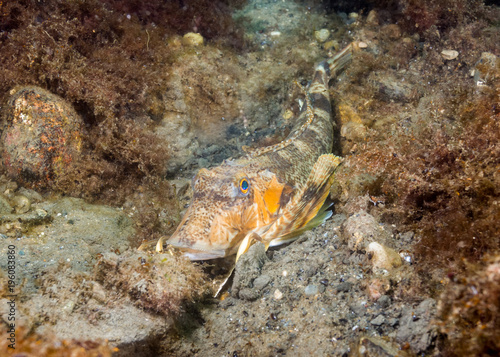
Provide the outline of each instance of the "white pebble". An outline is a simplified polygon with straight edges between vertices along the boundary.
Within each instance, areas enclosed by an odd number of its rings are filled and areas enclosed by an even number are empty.
[[[322,29],[314,32],[314,35],[317,41],[321,43],[323,43],[328,39],[330,35],[330,31],[327,29]]]
[[[358,44],[358,47],[362,49],[364,49],[368,47],[367,43],[366,43],[362,41],[361,40]]]
[[[441,53],[442,57],[446,60],[452,60],[458,57],[459,54],[458,51],[454,50],[443,50]]]
[[[276,289],[274,293],[274,298],[277,300],[281,300],[283,297],[283,293],[278,289]]]

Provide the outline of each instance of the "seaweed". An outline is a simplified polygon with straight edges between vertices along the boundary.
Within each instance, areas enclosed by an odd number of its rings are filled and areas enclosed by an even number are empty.
[[[445,291],[442,295],[438,306],[439,312],[439,324],[441,332],[449,338],[443,344],[441,353],[445,356],[460,356],[464,355],[485,356],[497,355],[500,348],[500,256],[497,254],[488,256],[478,264],[467,264],[468,272],[464,274],[456,274],[451,271],[448,275],[450,281]]]
[[[184,309],[185,304],[201,298],[209,292],[210,288],[201,269],[190,262],[187,258],[163,254],[149,254],[142,252],[128,252],[120,256],[113,253],[104,253],[96,265],[94,273],[94,279],[110,291],[117,291],[119,295],[128,297],[137,305],[141,307],[169,317],[177,316]]]
[[[232,21],[231,8],[244,5],[245,0],[157,2],[97,0],[77,1],[48,0],[43,2],[27,0],[0,2],[0,44],[2,48],[0,74],[0,98],[6,101],[12,87],[30,85],[38,86],[58,95],[75,108],[83,121],[83,145],[81,155],[66,168],[64,174],[40,183],[24,184],[48,193],[57,193],[85,198],[90,201],[119,206],[127,203],[136,210],[127,212],[137,220],[138,234],[137,240],[154,237],[168,225],[164,216],[178,216],[178,207],[172,188],[164,179],[170,155],[167,143],[154,132],[166,111],[167,97],[171,90],[171,66],[184,56],[192,53],[193,49],[175,44],[181,34],[192,31],[201,33],[206,39],[238,49],[245,43],[241,39],[239,27]],[[161,204],[151,205],[154,195],[160,197]],[[151,199],[143,203],[144,195]]]
[[[360,194],[355,183],[359,175],[372,175],[374,184],[365,187],[363,192],[376,197],[384,196],[385,207],[378,209],[377,215],[385,222],[396,224],[401,232],[410,230],[416,233],[414,248],[417,275],[413,277],[412,290],[426,290],[433,295],[440,292],[443,271],[450,268],[462,273],[465,269],[463,258],[475,263],[486,255],[500,248],[498,233],[500,229],[500,177],[497,172],[500,162],[500,130],[498,100],[500,89],[498,59],[488,62],[486,58],[496,58],[491,53],[484,57],[481,52],[497,52],[498,46],[489,36],[496,31],[487,28],[488,14],[478,12],[474,16],[459,7],[454,17],[467,16],[467,20],[450,23],[441,37],[426,41],[414,62],[401,65],[412,71],[417,71],[424,85],[414,84],[418,95],[410,97],[409,104],[397,98],[386,102],[378,94],[380,84],[369,81],[364,68],[395,73],[394,68],[405,54],[389,59],[391,41],[385,40],[378,43],[383,51],[377,58],[370,52],[357,56],[347,75],[352,77],[349,84],[344,83],[340,88],[348,93],[348,102],[355,107],[363,122],[369,129],[365,138],[355,141],[353,146],[347,146],[346,159],[336,176],[341,187],[341,197]],[[459,61],[447,62],[440,55],[440,50],[447,45],[457,46],[461,56]],[[472,69],[487,78],[486,83],[476,83],[470,75]],[[407,71],[404,80],[412,79]]]
[[[108,343],[103,341],[67,340],[60,340],[52,335],[42,335],[31,332],[28,328],[21,326],[16,326],[15,331],[15,348],[8,347],[11,342],[9,339],[10,334],[8,329],[2,329],[0,333],[0,348],[3,352],[3,356],[41,356],[60,357],[67,356],[82,357],[86,356],[95,357],[107,357],[111,356],[113,352],[117,352],[118,348],[111,347]]]

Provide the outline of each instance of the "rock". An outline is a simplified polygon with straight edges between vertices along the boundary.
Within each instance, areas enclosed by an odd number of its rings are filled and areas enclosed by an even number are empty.
[[[362,119],[361,118],[354,109],[350,105],[345,102],[341,102],[338,106],[339,110],[340,118],[339,117],[342,126],[350,122],[361,123],[362,123]]]
[[[283,293],[278,289],[276,289],[273,295],[275,300],[281,300],[283,297]]]
[[[204,38],[199,33],[195,33],[189,32],[191,33],[186,33],[183,37],[182,42],[183,44],[188,46],[195,47],[203,45],[204,41]]]
[[[500,58],[491,53],[487,52],[483,52],[479,60],[475,65],[473,74],[475,83],[478,87],[482,87],[490,85],[494,81],[500,79]]]
[[[367,308],[365,303],[356,303],[350,305],[350,309],[359,317],[364,316],[366,313]]]
[[[14,88],[5,108],[6,118],[1,139],[3,144],[2,155],[3,163],[9,176],[19,182],[34,186],[40,185],[45,186],[52,180],[65,174],[81,153],[83,125],[82,120],[77,114],[71,105],[58,96],[38,87],[29,86]]]
[[[22,214],[27,212],[30,210],[31,204],[30,200],[25,196],[23,195],[17,195],[12,198],[12,200],[16,213],[18,214]]]
[[[102,285],[96,282],[92,282],[92,297],[101,303],[105,303],[107,298],[106,293]]]
[[[354,250],[358,250],[365,249],[369,243],[376,241],[385,243],[390,237],[388,232],[384,230],[382,226],[377,222],[373,216],[364,211],[360,211],[347,219],[343,226],[343,234],[345,239],[347,240],[349,249]]]
[[[384,294],[388,292],[391,287],[390,281],[387,279],[383,277],[379,278],[378,277],[373,279],[369,282],[368,289],[368,294],[372,299],[377,300],[381,298]]]
[[[341,136],[350,141],[357,142],[363,140],[367,135],[367,130],[365,126],[363,124],[354,122],[349,122],[347,123],[341,127]]]
[[[339,49],[339,45],[338,41],[332,40],[324,43],[324,46],[323,46],[325,50],[335,50]]]
[[[268,285],[271,280],[271,277],[267,275],[261,275],[254,280],[253,284],[255,289],[260,290],[261,290],[266,286]]]
[[[352,283],[348,282],[343,282],[339,284],[336,287],[337,292],[348,292],[350,291],[352,287]]]
[[[368,14],[366,20],[367,25],[372,26],[377,26],[379,25],[378,14],[376,10],[371,10]]]
[[[377,326],[379,326],[385,323],[386,322],[385,317],[381,314],[374,319],[370,321],[371,324]]]
[[[254,284],[258,277],[261,277],[261,270],[265,263],[270,260],[267,257],[264,244],[259,242],[252,245],[245,254],[242,255],[238,261],[235,268],[235,273],[231,290],[232,295],[244,300],[248,300],[251,301],[257,299],[260,295],[260,289],[257,289]],[[265,277],[263,281],[259,281],[256,283],[261,284],[265,282]]]
[[[14,210],[7,199],[2,195],[0,195],[0,214],[10,214]]]
[[[352,356],[357,357],[408,357],[411,355],[405,351],[398,345],[386,337],[378,337],[372,336],[370,337],[361,337],[357,348],[353,350]]]
[[[436,313],[436,301],[430,298],[423,301],[414,309],[410,307],[403,310],[403,315],[400,320],[400,326],[396,334],[396,341],[400,343],[408,342],[415,353],[420,354],[427,350],[433,345],[437,335],[437,328],[431,323]]]
[[[366,49],[368,46],[366,42],[361,41],[359,42],[358,43],[358,47],[361,49]]]
[[[391,24],[381,27],[380,31],[384,37],[385,36],[392,40],[395,40],[401,37],[401,31],[400,27],[396,24]]]
[[[374,267],[379,269],[383,269],[390,270],[397,267],[401,266],[402,262],[401,258],[397,252],[392,249],[382,245],[376,242],[371,242],[368,246],[367,251],[373,254],[371,261]]]
[[[315,295],[319,293],[319,290],[317,285],[307,285],[304,291],[305,295],[310,296]]]
[[[324,43],[328,39],[330,35],[330,31],[327,29],[320,29],[322,30],[315,31],[314,34],[315,39],[320,43]]]
[[[382,295],[377,301],[377,303],[380,307],[384,309],[390,306],[391,302],[391,298],[387,295]]]
[[[37,192],[33,190],[22,187],[18,190],[18,193],[26,197],[33,203],[38,203],[42,201],[43,201],[43,199],[42,195]]]
[[[413,84],[405,78],[400,78],[390,71],[386,71],[382,72],[371,72],[368,78],[368,82],[377,93],[378,99],[388,102],[392,101],[406,103],[412,101],[418,96],[418,92]]]
[[[441,52],[441,56],[446,60],[452,60],[457,58],[459,54],[458,51],[454,50],[444,50]]]

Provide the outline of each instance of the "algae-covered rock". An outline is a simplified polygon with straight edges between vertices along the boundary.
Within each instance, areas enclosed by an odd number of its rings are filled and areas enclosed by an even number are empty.
[[[11,178],[31,186],[41,185],[45,186],[53,179],[64,175],[66,171],[79,156],[81,152],[83,127],[81,119],[71,105],[58,96],[38,87],[29,86],[12,89],[11,95],[4,110],[5,116],[4,129],[1,139],[3,164]]]
[[[360,211],[347,219],[343,226],[344,236],[347,241],[349,249],[354,250],[359,250],[364,249],[372,242],[386,242],[389,238],[389,234],[376,220],[372,215],[364,211]]]
[[[0,195],[0,214],[9,214],[13,211],[13,207],[12,207],[7,199],[2,195]]]
[[[396,337],[396,341],[402,343],[409,343],[413,351],[420,354],[428,349],[434,343],[437,336],[437,329],[431,322],[436,314],[436,302],[433,298],[428,298],[415,307],[409,307],[403,311],[403,315],[400,320],[400,327],[397,332]]]
[[[198,33],[193,33],[191,32],[184,35],[182,40],[183,44],[184,44],[188,46],[195,47],[203,45],[204,41],[203,36]]]
[[[314,36],[317,41],[321,43],[323,43],[328,39],[330,35],[330,31],[327,29],[322,29],[314,32]]]

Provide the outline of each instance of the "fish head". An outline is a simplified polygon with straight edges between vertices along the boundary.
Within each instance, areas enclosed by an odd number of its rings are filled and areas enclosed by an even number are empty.
[[[241,241],[249,233],[266,227],[277,214],[280,200],[284,185],[279,183],[276,177],[266,169],[257,172],[238,167],[223,166],[210,169],[201,169],[193,179],[193,196],[191,204],[173,235],[166,241],[172,246],[179,249],[183,254],[192,260],[205,260],[223,257],[235,254]]]

